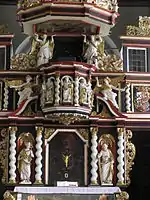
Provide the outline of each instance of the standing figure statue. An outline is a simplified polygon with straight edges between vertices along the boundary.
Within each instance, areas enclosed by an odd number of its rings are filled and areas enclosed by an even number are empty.
[[[47,81],[46,86],[46,90],[47,88],[46,93],[46,102],[51,103],[53,103],[54,99],[54,84],[53,80],[49,78]]]
[[[99,154],[98,155],[99,172],[100,176],[101,183],[102,185],[107,184],[107,185],[112,184],[114,171],[114,166],[113,168],[114,162],[114,158],[112,153],[110,149],[108,149],[108,144],[104,142],[101,147],[102,148]]]
[[[46,100],[46,86],[45,79],[42,84],[41,90],[40,94],[41,94],[40,98],[40,102],[41,108],[44,108]]]
[[[79,87],[79,100],[80,104],[87,104],[88,102],[88,93],[91,92],[91,88],[90,88],[89,84],[87,84],[85,79],[81,79],[79,83],[80,84]]]
[[[36,38],[36,40],[40,43],[40,47],[39,51],[37,55],[37,66],[41,66],[40,65],[48,63],[51,58],[52,60],[53,55],[54,45],[54,40],[52,35],[51,37],[51,41],[49,41],[48,37],[47,39],[47,34],[45,34],[40,37],[43,39]]]
[[[101,84],[99,84],[98,76],[97,78],[96,76],[97,86],[100,90],[100,92],[104,95],[104,99],[106,100],[110,100],[114,106],[118,109],[119,109],[119,107],[116,100],[117,95],[114,91],[113,93],[113,89],[117,91],[125,91],[125,87],[124,89],[121,89],[117,88],[111,84],[111,79],[108,77],[104,78],[103,83]]]
[[[31,162],[34,157],[34,155],[32,149],[32,145],[30,141],[24,141],[24,147],[20,152],[18,156],[18,168],[20,175],[21,183],[26,184],[31,184],[30,178],[31,174]]]
[[[97,36],[93,35],[92,35],[90,39],[90,40],[87,41],[86,44],[87,47],[84,53],[84,57],[87,61],[88,64],[95,65],[96,68],[98,68],[98,49],[101,42],[101,37],[98,36],[98,39]]]
[[[73,84],[71,80],[70,80],[68,76],[66,76],[62,82],[62,91],[63,95],[62,93],[63,98],[63,102],[66,103],[72,103],[73,97]]]

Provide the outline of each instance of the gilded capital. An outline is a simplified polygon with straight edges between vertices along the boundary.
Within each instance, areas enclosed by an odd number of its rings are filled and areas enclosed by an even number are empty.
[[[118,136],[124,136],[125,130],[125,128],[117,128]]]
[[[98,131],[98,127],[92,127],[91,126],[90,131],[92,135],[96,135]]]
[[[13,127],[9,127],[9,131],[11,135],[12,134],[16,133],[18,128],[15,126],[11,126]]]
[[[44,128],[41,126],[36,126],[36,129],[37,135],[41,135],[43,131]]]

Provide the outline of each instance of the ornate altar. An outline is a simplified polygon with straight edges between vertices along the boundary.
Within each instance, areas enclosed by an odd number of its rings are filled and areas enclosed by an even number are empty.
[[[60,199],[73,198],[78,200],[82,197],[87,199],[107,199],[111,200],[120,199],[128,199],[129,195],[125,192],[125,188],[130,184],[130,173],[135,155],[135,148],[132,142],[132,131],[130,128],[130,117],[126,111],[129,111],[130,100],[128,80],[128,75],[123,72],[123,63],[121,59],[118,55],[109,53],[105,47],[104,36],[108,35],[111,29],[115,24],[115,20],[118,16],[118,6],[116,1],[36,1],[19,1],[17,13],[18,19],[25,33],[29,36],[21,45],[16,54],[12,57],[8,66],[3,72],[0,72],[1,93],[1,156],[0,160],[1,166],[4,170],[3,183],[15,186],[13,191],[7,191],[4,196],[4,199],[11,199],[21,200],[32,199]],[[12,36],[8,34],[2,34],[0,38],[12,38]],[[29,45],[25,52],[19,50],[27,44]],[[138,101],[135,104],[135,110],[138,109]],[[6,53],[10,55],[10,48],[8,48]],[[121,104],[125,97],[127,102]],[[136,90],[141,90],[137,85]],[[145,97],[147,91],[145,88]],[[9,46],[11,46],[11,40]]]

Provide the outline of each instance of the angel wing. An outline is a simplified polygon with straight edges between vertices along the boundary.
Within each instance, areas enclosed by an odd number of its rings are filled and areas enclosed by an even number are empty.
[[[116,87],[118,86],[118,83],[120,83],[124,81],[125,77],[125,75],[122,75],[117,77],[111,78],[111,84]]]

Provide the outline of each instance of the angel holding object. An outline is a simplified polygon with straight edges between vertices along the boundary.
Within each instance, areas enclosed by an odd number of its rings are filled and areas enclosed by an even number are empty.
[[[117,95],[114,91],[113,93],[113,90],[119,91],[123,92],[121,91],[125,91],[125,88],[123,89],[118,88],[114,86],[111,84],[112,80],[108,77],[107,77],[103,79],[103,83],[101,85],[97,76],[96,78],[97,83],[96,85],[99,89],[100,92],[104,95],[104,99],[106,100],[110,100],[114,106],[118,109],[119,109],[119,108],[118,104],[116,100]],[[117,79],[115,78],[114,80],[117,80],[117,85],[119,80],[117,77]],[[122,80],[122,77],[121,78]]]
[[[12,86],[10,81],[9,85],[10,83],[10,88],[16,88],[14,89],[19,90],[18,95],[19,95],[19,99],[17,104],[18,106],[19,108],[19,106],[23,101],[28,100],[29,100],[30,97],[33,96],[33,86],[38,86],[38,75],[36,78],[36,83],[34,84],[30,81],[32,81],[32,77],[29,75],[27,75],[25,79],[26,79],[26,82],[19,85],[13,85],[13,80],[12,82]]]

